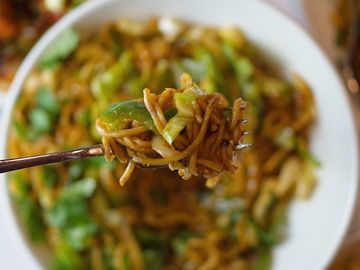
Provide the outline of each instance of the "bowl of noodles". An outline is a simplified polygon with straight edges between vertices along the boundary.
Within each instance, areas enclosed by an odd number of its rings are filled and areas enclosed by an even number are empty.
[[[293,22],[262,2],[226,0],[211,6],[205,1],[129,1],[105,0],[86,3],[67,15],[48,31],[26,58],[15,78],[2,114],[1,157],[32,155],[97,144],[102,140],[96,129],[96,120],[110,104],[140,97],[144,88],[148,87],[160,95],[162,89],[179,87],[181,74],[189,73],[200,88],[213,93],[219,92],[231,102],[240,97],[250,104],[247,110],[246,141],[252,147],[242,150],[239,164],[233,173],[223,174],[217,183],[210,183],[201,177],[190,177],[187,181],[168,169],[156,170],[134,170],[124,186],[120,186],[118,180],[126,168],[115,161],[107,162],[104,157],[34,168],[0,176],[0,207],[1,223],[15,241],[19,267],[30,269],[234,269],[322,269],[326,267],[340,244],[351,217],[357,187],[358,161],[356,136],[350,108],[338,76],[316,44]],[[206,155],[215,160],[221,152]]]

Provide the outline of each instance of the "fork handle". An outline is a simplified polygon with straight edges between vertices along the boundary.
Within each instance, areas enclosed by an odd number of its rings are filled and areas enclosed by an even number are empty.
[[[62,152],[58,152],[40,155],[25,157],[6,159],[0,160],[0,173],[2,173],[22,169],[42,165],[80,159],[91,157],[99,156],[103,155],[103,149],[101,144],[93,146],[75,149]]]

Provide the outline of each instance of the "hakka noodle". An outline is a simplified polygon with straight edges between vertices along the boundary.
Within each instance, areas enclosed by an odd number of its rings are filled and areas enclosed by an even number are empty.
[[[168,165],[170,170],[176,170],[183,179],[187,180],[194,176],[205,176],[208,180],[208,185],[215,184],[223,172],[234,172],[240,166],[239,151],[245,147],[241,140],[244,133],[242,126],[244,122],[243,113],[247,104],[239,98],[234,101],[232,108],[229,108],[227,100],[219,93],[207,94],[195,84],[189,74],[184,73],[181,78],[181,89],[167,88],[158,95],[151,94],[149,88],[144,90],[143,99],[130,102],[122,102],[111,107],[96,120],[96,128],[102,136],[106,159],[110,161],[116,156],[120,162],[128,164],[120,180],[120,184],[124,185],[129,178],[137,163],[147,166]],[[116,121],[123,121],[122,127],[113,127]],[[164,116],[173,112],[172,118]]]
[[[81,269],[165,270],[270,269],[272,264],[272,249],[279,243],[286,240],[286,215],[289,205],[297,198],[308,199],[316,185],[314,168],[320,165],[310,152],[310,135],[316,112],[312,91],[298,75],[290,82],[281,78],[265,60],[256,46],[249,41],[239,29],[233,27],[217,28],[187,24],[175,19],[155,18],[145,22],[123,19],[104,25],[92,34],[82,38],[74,29],[67,29],[44,54],[27,79],[14,110],[8,144],[8,154],[13,157],[33,155],[104,143],[107,159],[118,158],[110,163],[103,157],[27,169],[10,174],[8,185],[21,221],[30,239],[46,245],[52,252],[51,261],[45,268],[66,270]],[[168,166],[172,169],[148,170],[133,168],[133,162],[146,165],[157,164]],[[120,178],[127,183],[121,187],[118,182]],[[242,144],[252,145],[240,150]],[[244,102],[249,104],[244,110]]]

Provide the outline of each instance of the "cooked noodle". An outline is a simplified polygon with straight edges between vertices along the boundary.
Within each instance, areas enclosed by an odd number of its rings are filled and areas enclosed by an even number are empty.
[[[298,76],[290,83],[280,78],[262,58],[256,47],[236,28],[214,28],[187,25],[181,22],[154,19],[144,23],[136,21],[123,20],[103,26],[99,31],[81,40],[77,48],[64,59],[60,59],[51,67],[40,64],[34,69],[26,82],[13,114],[13,127],[9,133],[8,150],[10,156],[25,156],[103,143],[108,162],[102,157],[23,170],[9,175],[9,189],[15,201],[20,218],[32,239],[45,242],[53,252],[52,269],[135,269],[175,269],[269,269],[271,265],[271,251],[276,244],[284,240],[284,220],[289,204],[296,198],[308,198],[315,185],[314,167],[317,163],[309,151],[309,136],[315,115],[315,105],[311,91]],[[171,113],[178,90],[166,87],[191,88],[187,80],[179,81],[182,73],[189,73],[200,88],[208,91],[191,103],[192,111],[184,110],[192,119],[169,144],[161,135],[175,116]],[[149,119],[138,113],[136,121],[108,117],[111,121],[97,121],[97,128],[103,136],[95,128],[96,119],[106,111],[109,104],[117,104],[135,99],[141,104],[134,109],[145,111]],[[134,168],[134,162],[146,165],[165,165],[172,169],[148,170]],[[165,23],[172,23],[176,31],[170,36],[161,29]],[[244,144],[252,144],[250,148],[237,151],[233,147],[240,142]],[[243,111],[240,98],[251,105]],[[233,111],[225,110],[226,122],[221,108],[233,106]],[[189,181],[181,181],[178,172],[184,178],[192,177]],[[145,91],[145,99],[142,91],[146,87],[156,92]],[[204,176],[210,177],[204,186]]]
[[[127,167],[120,179],[120,185],[124,184],[130,176],[134,168],[134,161],[146,167],[153,164],[169,165],[169,169],[174,168],[174,163],[181,164],[177,169],[182,177],[186,180],[193,176],[203,176],[208,179],[219,176],[226,171],[232,173],[238,168],[229,163],[234,159],[238,146],[242,145],[241,138],[243,132],[241,124],[243,119],[243,111],[247,104],[240,99],[235,100],[232,110],[232,116],[230,122],[226,118],[227,103],[220,94],[206,94],[194,83],[188,74],[184,74],[181,79],[183,83],[182,88],[175,91],[166,91],[156,96],[150,93],[150,89],[145,89],[143,101],[156,127],[156,133],[151,132],[145,126],[136,126],[136,120],[125,119],[129,128],[115,131],[109,131],[101,118],[97,119],[96,126],[98,131],[102,136],[106,159],[111,160],[114,153],[122,163],[128,163]],[[168,105],[177,93],[183,93],[187,91],[197,92],[198,96],[192,102],[192,110],[196,111],[180,135],[187,144],[181,144],[180,150],[176,145],[168,144],[161,136],[156,134],[162,134],[165,127],[168,123],[164,115],[164,109],[170,110]],[[205,103],[205,111],[193,109],[199,107],[199,102]],[[199,152],[200,143],[208,151]],[[136,136],[142,136],[145,132],[149,133],[143,139]],[[128,160],[124,154],[125,149],[131,150],[127,154]],[[203,121],[194,121],[200,119]]]

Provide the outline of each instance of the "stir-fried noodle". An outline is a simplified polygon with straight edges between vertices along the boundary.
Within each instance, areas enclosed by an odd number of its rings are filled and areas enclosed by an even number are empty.
[[[317,163],[309,151],[309,136],[315,115],[315,105],[311,91],[301,79],[296,76],[292,83],[280,78],[264,60],[256,47],[236,28],[215,28],[194,26],[167,19],[155,19],[144,23],[136,21],[122,20],[103,26],[91,36],[79,38],[75,31],[69,30],[62,37],[62,54],[47,53],[27,79],[13,114],[13,127],[9,133],[8,150],[10,156],[24,156],[98,144],[103,140],[94,126],[99,115],[109,126],[103,127],[107,156],[116,155],[120,161],[108,162],[102,157],[24,170],[9,175],[9,189],[16,203],[16,209],[31,239],[44,242],[53,252],[52,269],[157,269],[213,270],[222,269],[270,269],[272,247],[285,239],[284,228],[288,206],[295,198],[308,198],[316,183],[313,171]],[[168,87],[182,88],[180,75],[187,72],[206,94],[192,104],[192,124],[182,128],[185,121],[172,121],[180,111],[167,110],[178,90],[159,91]],[[178,174],[168,169],[156,170],[144,170],[125,165],[132,156],[145,164],[169,164],[183,168],[183,176],[194,175],[189,181],[182,181]],[[242,143],[251,144],[250,148],[241,150],[237,164],[229,163],[227,142],[222,139],[233,139],[233,147],[237,144],[243,130],[248,132]],[[123,112],[123,119],[102,113],[112,104],[127,104],[133,110]],[[208,180],[207,187],[201,174],[212,175],[232,168],[234,173],[222,172],[220,181]],[[132,171],[130,179],[124,186],[119,186],[118,179]],[[234,101],[239,97],[250,104],[245,111]],[[221,108],[233,106],[233,111],[225,113],[226,121],[222,121]],[[205,141],[199,137],[203,123],[207,123]],[[141,113],[132,115],[137,121],[125,121],[134,110]],[[247,119],[249,123],[237,125],[238,119]],[[186,106],[180,106],[182,113],[189,113]],[[217,94],[216,90],[228,100],[229,105]],[[130,103],[137,98],[143,106]],[[169,34],[168,29],[169,23],[174,31]],[[190,152],[185,149],[196,143]],[[215,134],[212,138],[209,132],[216,129]],[[150,91],[141,92],[147,86]]]
[[[228,108],[228,103],[224,97],[217,93],[207,94],[192,82],[191,76],[185,73],[182,77],[182,87],[178,89],[169,88],[157,95],[151,94],[149,89],[145,89],[143,99],[128,103],[117,104],[110,108],[108,113],[115,114],[125,110],[127,104],[134,104],[145,109],[143,114],[148,113],[155,127],[153,131],[147,128],[141,123],[131,118],[131,113],[137,113],[134,111],[129,113],[129,118],[122,118],[127,122],[123,129],[113,131],[103,116],[97,119],[96,128],[103,137],[105,156],[110,162],[116,155],[120,162],[126,163],[127,167],[119,180],[122,186],[129,178],[135,166],[134,162],[147,166],[155,166],[168,165],[171,170],[176,170],[183,179],[187,180],[194,176],[204,176],[211,182],[215,182],[223,172],[235,172],[240,165],[239,151],[246,146],[242,143],[243,130],[241,125],[244,123],[243,112],[247,104],[239,98],[234,101],[232,108]],[[176,115],[167,120],[165,114],[173,110],[178,110]]]

